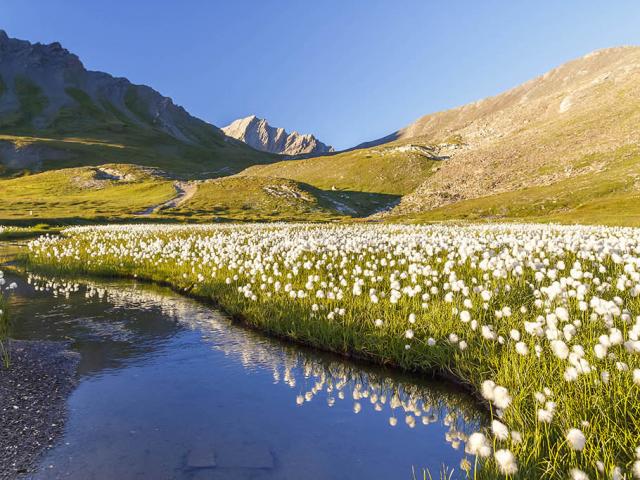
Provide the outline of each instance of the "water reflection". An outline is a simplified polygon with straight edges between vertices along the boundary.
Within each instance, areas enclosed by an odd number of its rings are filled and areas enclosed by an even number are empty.
[[[192,383],[183,383],[165,394],[164,403],[140,393],[139,401],[148,404],[148,411],[117,412],[131,423],[141,422],[135,415],[155,414],[152,424],[174,438],[149,434],[143,442],[158,450],[157,466],[148,470],[150,450],[126,458],[96,450],[78,451],[79,445],[113,443],[102,424],[100,437],[71,418],[67,443],[49,456],[42,465],[52,462],[54,474],[43,470],[41,478],[105,478],[97,467],[119,478],[149,478],[150,472],[170,472],[167,478],[198,478],[208,471],[208,478],[240,478],[240,469],[251,478],[300,478],[300,467],[316,465],[325,457],[314,478],[352,478],[363,475],[369,478],[410,478],[410,467],[428,466],[436,472],[442,463],[457,466],[464,458],[464,441],[483,419],[472,401],[443,384],[351,362],[273,340],[234,325],[226,317],[198,303],[160,288],[129,282],[68,281],[29,274],[12,299],[19,319],[18,337],[71,338],[83,357],[82,376],[89,379],[107,375],[110,382],[134,373],[136,382],[148,382],[149,387],[162,382],[192,379]],[[227,471],[219,466],[226,444],[236,444],[241,452],[249,438],[252,447],[245,457],[254,458],[258,447],[261,468],[242,465]],[[215,449],[216,467],[195,467],[189,459],[194,450],[193,442]],[[169,409],[185,416],[179,428]],[[98,412],[90,409],[81,415],[86,427],[88,415]],[[229,418],[211,418],[214,409]],[[103,406],[100,415],[110,415],[111,409]],[[343,442],[329,440],[339,432]],[[273,462],[263,462],[267,455],[274,458]],[[238,373],[235,365],[240,365],[245,374]],[[127,393],[110,391],[113,396]],[[114,468],[115,457],[121,465]],[[83,393],[90,399],[95,393]],[[185,413],[185,405],[193,409]]]

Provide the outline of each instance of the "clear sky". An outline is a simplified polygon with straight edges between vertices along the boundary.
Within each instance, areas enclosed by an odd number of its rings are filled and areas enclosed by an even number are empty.
[[[640,44],[640,1],[542,0],[523,2],[512,0],[224,0],[0,0],[0,25],[10,36],[40,42],[58,41],[81,58],[88,69],[100,70],[154,87],[196,115],[220,127],[250,113],[267,118],[272,125],[314,134],[324,141],[342,149],[393,132],[425,114],[455,106],[501,92],[562,63],[596,49],[626,44]]]

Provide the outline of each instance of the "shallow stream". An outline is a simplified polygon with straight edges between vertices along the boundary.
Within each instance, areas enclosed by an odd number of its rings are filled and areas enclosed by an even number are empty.
[[[44,277],[6,275],[19,286],[10,299],[15,339],[68,340],[81,355],[78,386],[68,400],[69,416],[63,437],[42,459],[38,473],[30,478],[111,479],[412,479],[412,469],[421,480],[423,468],[428,468],[437,479],[444,464],[457,470],[464,455],[463,435],[475,429],[482,418],[473,400],[450,385],[441,382],[347,361],[274,340],[239,326],[215,310],[163,288],[127,281],[62,281]]]

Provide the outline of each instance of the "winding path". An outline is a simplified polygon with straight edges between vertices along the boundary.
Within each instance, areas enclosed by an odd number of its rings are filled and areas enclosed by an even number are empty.
[[[181,205],[193,197],[197,190],[198,186],[197,182],[190,182],[178,181],[173,184],[176,191],[176,196],[168,201],[155,205],[151,206],[135,215],[142,215],[140,216],[150,215],[157,212],[162,209],[175,208]]]

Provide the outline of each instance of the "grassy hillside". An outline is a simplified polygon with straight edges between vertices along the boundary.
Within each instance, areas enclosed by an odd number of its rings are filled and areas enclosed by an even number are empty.
[[[565,64],[502,94],[447,111],[430,114],[382,140],[386,145],[425,144],[437,145],[441,154],[449,158],[435,175],[429,176],[394,209],[394,214],[421,217],[436,216],[429,211],[457,212],[476,204],[481,209],[495,201],[490,198],[479,200],[489,194],[497,202],[498,198],[519,200],[521,192],[554,191],[580,177],[585,179],[606,167],[619,149],[640,144],[640,134],[637,127],[640,119],[640,47],[622,47],[598,51]],[[512,205],[504,205],[501,209],[513,209]]]
[[[440,163],[420,154],[399,152],[392,147],[387,146],[347,152],[302,160],[278,162],[268,165],[251,167],[240,175],[282,177],[307,183],[319,188],[358,192],[379,193],[399,196],[410,192],[437,169]]]
[[[0,223],[71,223],[79,221],[115,220],[132,216],[148,207],[168,200],[176,194],[172,182],[153,173],[137,167],[125,165],[106,165],[100,168],[85,167],[52,171],[11,179],[0,180],[0,190],[2,194],[0,205]],[[121,179],[114,178],[114,173],[120,175]]]
[[[323,221],[340,218],[344,216],[322,192],[308,185],[286,179],[247,177],[228,177],[199,183],[196,193],[187,201],[178,207],[161,211],[162,216],[180,217],[185,219],[212,220],[262,221]]]
[[[16,178],[0,179],[0,189],[3,193],[3,200],[0,204],[0,225],[20,225],[92,223],[127,221],[304,221],[344,220],[365,215],[367,209],[377,198],[382,205],[389,199],[386,195],[362,194],[344,199],[341,192],[325,191],[294,180],[265,177],[232,176],[203,181],[190,182],[190,190],[194,191],[187,196],[179,195],[174,181],[160,170],[124,164],[107,164],[96,167],[84,167],[56,170]]]
[[[126,134],[97,133],[92,136],[64,136],[56,133],[34,132],[30,135],[0,134],[0,157],[5,146],[4,157],[18,157],[15,162],[6,161],[4,165],[0,164],[0,175],[10,176],[18,172],[29,172],[86,166],[95,166],[107,163],[126,163],[160,168],[180,178],[209,178],[234,174],[253,164],[272,161],[272,156],[247,149],[238,149],[223,145],[217,148],[207,148],[181,143],[170,137],[159,133],[141,131],[135,132],[131,131]],[[21,155],[36,159],[36,164],[22,168],[20,159]]]

